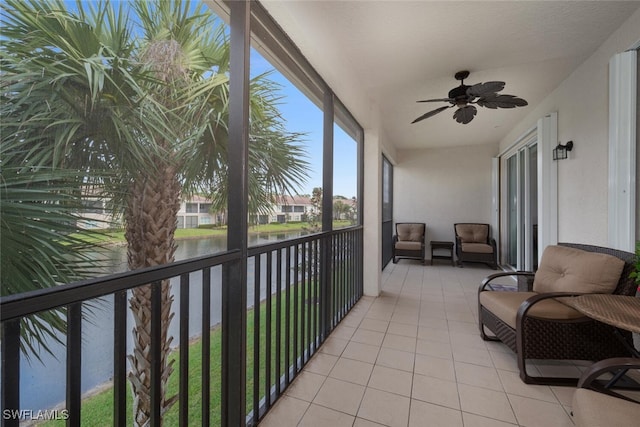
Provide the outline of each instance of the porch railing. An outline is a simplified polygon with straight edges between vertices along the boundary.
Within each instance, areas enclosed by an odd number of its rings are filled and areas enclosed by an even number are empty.
[[[178,377],[177,425],[185,425],[199,417],[203,426],[215,425],[225,418],[214,395],[223,391],[214,387],[211,380],[224,375],[225,366],[218,367],[220,357],[212,340],[219,340],[216,330],[226,327],[212,328],[212,287],[237,285],[221,282],[221,267],[240,258],[242,251],[228,251],[214,255],[199,257],[162,266],[132,271],[2,298],[0,302],[0,317],[2,334],[1,391],[2,426],[17,426],[32,413],[21,409],[20,394],[21,354],[21,329],[32,315],[49,310],[66,309],[67,330],[65,336],[66,377],[64,411],[67,425],[80,426],[82,409],[83,308],[98,298],[113,298],[113,425],[131,425],[131,415],[127,413],[127,339],[133,325],[128,325],[127,292],[134,288],[148,284],[152,286],[151,335],[151,395],[152,410],[158,414],[161,398],[160,341],[161,320],[160,287],[163,280],[174,279],[174,294],[180,301],[174,308],[178,325],[177,367],[173,375]],[[362,227],[353,227],[249,248],[248,254],[246,370],[246,424],[255,426],[310,359],[332,330],[362,295]],[[189,366],[190,315],[193,311],[200,312],[201,370],[195,377]],[[194,384],[200,388],[198,396],[189,396]],[[160,425],[160,417],[151,417],[152,425]],[[201,407],[196,415],[189,401]]]

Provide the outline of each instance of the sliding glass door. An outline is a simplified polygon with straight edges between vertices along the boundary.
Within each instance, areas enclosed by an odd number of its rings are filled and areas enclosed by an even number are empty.
[[[506,263],[518,270],[533,271],[537,269],[538,249],[538,217],[537,156],[538,148],[535,140],[520,149],[506,159],[506,168],[507,178],[506,182],[507,204],[507,244]]]
[[[386,266],[392,258],[393,242],[393,166],[389,160],[383,156],[382,159],[382,269]]]

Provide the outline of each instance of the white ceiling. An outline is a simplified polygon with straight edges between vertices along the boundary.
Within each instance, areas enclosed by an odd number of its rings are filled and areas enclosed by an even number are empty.
[[[639,1],[411,1],[398,0],[374,1],[262,0],[266,8],[361,124],[381,132],[398,148],[412,148],[496,143],[539,102],[565,79],[607,39],[640,5]],[[418,116],[446,103],[415,103],[416,100],[446,97],[449,90],[460,83],[452,77],[459,70],[469,70],[471,74],[464,84],[496,80],[507,82],[502,93],[516,95],[529,101],[529,107],[495,110],[478,107],[478,114],[470,124],[462,125],[453,120],[453,108],[416,124],[409,124]]]

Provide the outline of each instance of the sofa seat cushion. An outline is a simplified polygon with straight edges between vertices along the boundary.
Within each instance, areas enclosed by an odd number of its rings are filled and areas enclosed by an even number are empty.
[[[576,426],[580,427],[627,426],[632,426],[637,424],[640,419],[640,404],[628,401],[583,388],[575,389],[572,406],[573,420]]]
[[[399,241],[404,241],[421,242],[424,235],[424,224],[414,223],[416,224],[408,223],[404,223],[402,224],[397,224],[397,233]]]
[[[422,247],[422,246],[421,242],[407,241],[397,241],[395,245],[396,250],[411,250],[420,251]]]
[[[479,294],[480,304],[512,328],[516,330],[516,320],[517,312],[521,304],[527,299],[538,293],[532,292],[484,291]],[[584,318],[585,316],[576,310],[554,299],[547,299],[537,303],[527,312],[528,316],[541,319],[566,320]]]
[[[539,293],[554,292],[608,293],[614,292],[620,279],[621,274],[625,264],[623,260],[610,255],[590,252],[562,246],[548,246],[543,253],[539,268],[535,275],[533,287],[534,291]]]
[[[486,244],[482,243],[462,243],[461,248],[462,252],[473,253],[493,253],[493,249],[491,245]]]
[[[462,243],[486,243],[488,238],[488,226],[485,224],[456,224],[456,232],[460,239]]]

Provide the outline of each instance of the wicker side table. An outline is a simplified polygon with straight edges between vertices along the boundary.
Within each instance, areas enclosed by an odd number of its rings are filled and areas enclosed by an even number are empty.
[[[454,266],[453,251],[453,242],[445,241],[431,241],[431,259],[430,264],[433,265],[433,259],[446,259],[451,261],[452,266]],[[448,254],[443,254],[435,255],[434,252],[436,250],[443,250],[448,251]]]

